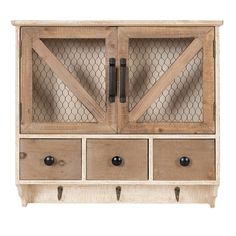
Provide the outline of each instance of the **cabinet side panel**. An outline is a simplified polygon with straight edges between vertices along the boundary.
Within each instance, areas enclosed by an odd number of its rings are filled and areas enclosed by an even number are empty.
[[[220,178],[220,42],[219,27],[215,27],[215,109],[216,129],[216,179],[219,184]]]
[[[16,184],[18,183],[19,179],[19,144],[20,124],[20,58],[21,60],[20,56],[21,52],[20,53],[21,48],[20,46],[21,42],[20,37],[21,39],[20,31],[20,27],[16,27],[15,32],[16,39],[15,40],[16,45],[15,49],[16,61],[15,69],[16,67],[15,82],[16,86],[15,91],[15,123],[16,121],[15,128],[16,135],[15,144],[15,153],[16,157],[15,162],[15,178]]]

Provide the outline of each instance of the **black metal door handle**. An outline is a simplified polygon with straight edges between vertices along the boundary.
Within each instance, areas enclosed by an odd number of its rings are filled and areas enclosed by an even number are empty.
[[[109,61],[109,99],[110,103],[111,103],[115,102],[116,90],[116,73],[115,58],[110,58]]]
[[[126,81],[126,60],[125,58],[121,58],[120,61],[120,101],[121,103],[125,103],[126,101],[126,93],[125,89]]]

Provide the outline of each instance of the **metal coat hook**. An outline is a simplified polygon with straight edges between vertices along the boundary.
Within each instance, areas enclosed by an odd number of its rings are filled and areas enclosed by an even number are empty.
[[[175,193],[176,201],[179,202],[180,188],[179,187],[175,187],[174,192],[175,190]]]
[[[58,186],[58,189],[57,187],[58,192],[57,196],[59,201],[61,200],[63,191],[63,187],[62,186]]]
[[[121,191],[121,187],[119,186],[116,187],[116,191],[117,201],[121,200],[120,199]]]

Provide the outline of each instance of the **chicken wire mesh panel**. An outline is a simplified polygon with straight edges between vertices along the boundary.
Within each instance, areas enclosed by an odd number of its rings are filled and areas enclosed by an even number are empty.
[[[131,111],[134,107],[155,83],[164,73],[170,67],[193,40],[193,38],[169,39],[153,39],[133,38],[129,40],[129,106],[129,111]]]
[[[33,122],[96,122],[95,118],[77,98],[67,87],[55,74],[45,62],[41,59],[37,53],[33,49],[32,56],[33,90],[32,113]]]
[[[81,84],[84,88],[96,101],[105,112],[106,110],[106,84],[105,80],[106,74],[105,65],[106,61],[105,54],[105,39],[41,39],[48,48],[67,69]]]
[[[164,122],[168,121],[173,122],[203,122],[203,101],[202,78],[202,66],[203,53],[201,49],[186,66],[185,68],[174,80],[162,93],[159,97],[147,110],[139,119],[138,122]]]

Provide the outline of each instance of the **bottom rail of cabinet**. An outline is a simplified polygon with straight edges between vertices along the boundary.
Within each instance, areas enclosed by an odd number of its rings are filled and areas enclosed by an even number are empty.
[[[215,200],[217,193],[218,185],[163,185],[159,186],[153,185],[68,185],[42,185],[28,184],[24,185],[17,185],[20,196],[22,200],[22,205],[25,206],[29,203],[179,203],[205,203],[213,207],[215,206]]]

